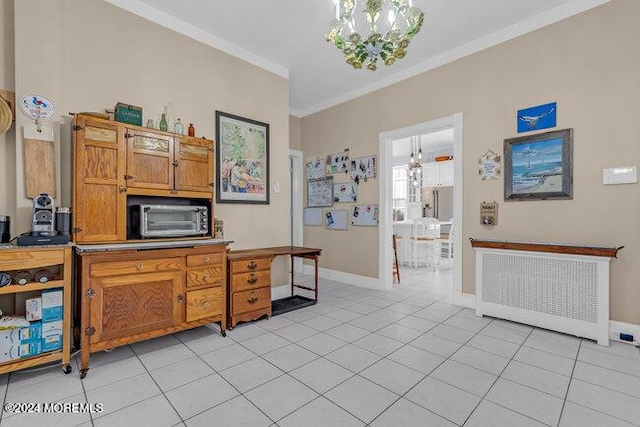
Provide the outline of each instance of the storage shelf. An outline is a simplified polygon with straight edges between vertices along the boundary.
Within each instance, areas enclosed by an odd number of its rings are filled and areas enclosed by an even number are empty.
[[[0,295],[4,295],[9,294],[36,291],[54,288],[64,288],[64,280],[53,280],[45,283],[33,282],[28,283],[24,285],[13,284],[0,288]]]
[[[0,364],[0,374],[2,374],[20,369],[32,367],[60,360],[62,359],[62,350],[54,350],[54,351],[43,353],[27,358],[13,360],[4,362]]]

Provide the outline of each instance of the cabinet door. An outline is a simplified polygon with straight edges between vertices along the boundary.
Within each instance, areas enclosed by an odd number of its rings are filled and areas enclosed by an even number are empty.
[[[126,237],[126,184],[124,179],[126,150],[124,140],[124,128],[115,123],[111,123],[79,116],[75,121],[74,181],[73,212],[74,241],[80,243],[124,241]]]
[[[183,272],[169,272],[147,273],[98,278],[91,279],[91,287],[95,292],[95,296],[91,298],[90,307],[91,316],[90,325],[95,329],[94,334],[89,338],[91,343],[127,337],[137,334],[147,333],[182,323],[184,298],[181,294]]]
[[[153,189],[172,190],[174,183],[174,160],[173,156],[174,150],[174,138],[164,135],[127,129],[126,137],[127,141],[127,186],[131,187]]]
[[[213,142],[209,140],[203,139],[189,138],[188,137],[176,139],[175,152],[176,163],[175,178],[175,190],[188,191],[213,192]]]
[[[447,161],[438,163],[439,167],[439,182],[440,186],[454,186],[454,165],[453,161]]]
[[[422,185],[424,187],[434,187],[438,185],[439,179],[439,169],[438,164],[434,162],[424,163],[422,165],[423,180]]]

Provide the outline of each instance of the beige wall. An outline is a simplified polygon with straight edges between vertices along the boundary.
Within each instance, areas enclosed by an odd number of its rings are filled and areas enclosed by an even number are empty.
[[[15,168],[15,126],[11,126],[13,127],[5,134],[0,135],[0,183],[5,183],[0,186],[0,215],[10,215],[14,221],[12,222],[14,233],[15,231],[15,193],[13,189],[15,186],[16,173]],[[15,80],[14,69],[15,65],[14,56],[14,0],[5,0],[0,3],[0,89],[13,91],[15,88]]]
[[[52,97],[60,113],[87,111],[102,111],[122,101],[144,108],[144,116],[156,120],[166,104],[173,103],[173,114],[187,124],[193,121],[197,136],[215,137],[215,111],[219,110],[270,123],[271,183],[280,182],[282,190],[279,194],[271,193],[271,205],[216,205],[215,215],[224,221],[225,237],[235,240],[234,249],[289,244],[289,197],[288,153],[289,147],[288,80],[152,23],[100,0],[20,0],[16,5],[16,84],[18,93],[40,92]],[[69,203],[69,131],[67,118],[59,133],[57,142],[61,157],[62,203]],[[17,156],[17,203],[20,214],[19,225],[22,230],[29,228],[30,201],[24,197],[21,148]],[[287,283],[287,260],[280,260],[275,265],[274,284]],[[48,28],[48,37],[33,37],[33,28]],[[21,118],[18,125],[26,124],[26,120]]]
[[[626,247],[612,263],[611,316],[614,320],[639,324],[640,278],[640,189],[638,185],[602,186],[602,169],[606,167],[637,165],[640,161],[640,146],[636,123],[640,113],[640,104],[637,99],[640,92],[640,2],[633,0],[617,0],[608,4],[352,101],[304,118],[302,122],[303,149],[306,156],[324,154],[350,146],[353,156],[378,154],[379,133],[405,127],[460,112],[464,113],[464,226],[462,255],[464,292],[474,293],[474,253],[468,242],[469,237]],[[502,140],[516,136],[516,109],[552,101],[558,101],[558,129],[574,127],[574,199],[569,201],[503,202],[503,180],[480,182],[476,172],[478,158],[488,149],[502,153]],[[354,228],[347,232],[327,231],[318,227],[305,227],[305,244],[323,248],[322,267],[373,277],[378,276],[378,228]],[[499,225],[492,230],[478,225],[478,207],[483,200],[499,202]],[[362,203],[378,202],[379,181],[360,185]]]
[[[290,149],[297,150],[302,150],[302,122],[301,118],[294,116],[289,115],[289,130],[290,140],[289,138]]]

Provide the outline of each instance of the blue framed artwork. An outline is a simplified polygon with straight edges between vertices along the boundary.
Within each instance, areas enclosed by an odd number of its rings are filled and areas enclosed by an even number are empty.
[[[553,103],[546,104],[519,110],[517,114],[517,132],[520,133],[557,127],[556,124],[557,103],[553,102]]]

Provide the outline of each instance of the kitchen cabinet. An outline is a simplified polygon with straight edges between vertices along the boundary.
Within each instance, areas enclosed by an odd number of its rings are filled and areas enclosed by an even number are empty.
[[[271,254],[257,250],[253,251],[248,250],[228,253],[228,281],[230,290],[229,307],[229,318],[228,323],[230,327],[235,327],[237,322],[255,320],[265,316],[271,316],[271,263],[273,258]]]
[[[442,162],[438,162],[422,163],[423,178],[422,185],[424,187],[435,187],[454,186],[454,161],[444,161]]]
[[[214,194],[214,145],[212,140],[168,133],[79,114],[74,117],[74,152],[73,181],[74,192],[72,205],[73,239],[75,243],[106,243],[127,241],[127,198],[135,196],[169,197],[208,200],[203,203],[210,206],[209,215],[214,218],[213,206]]]

